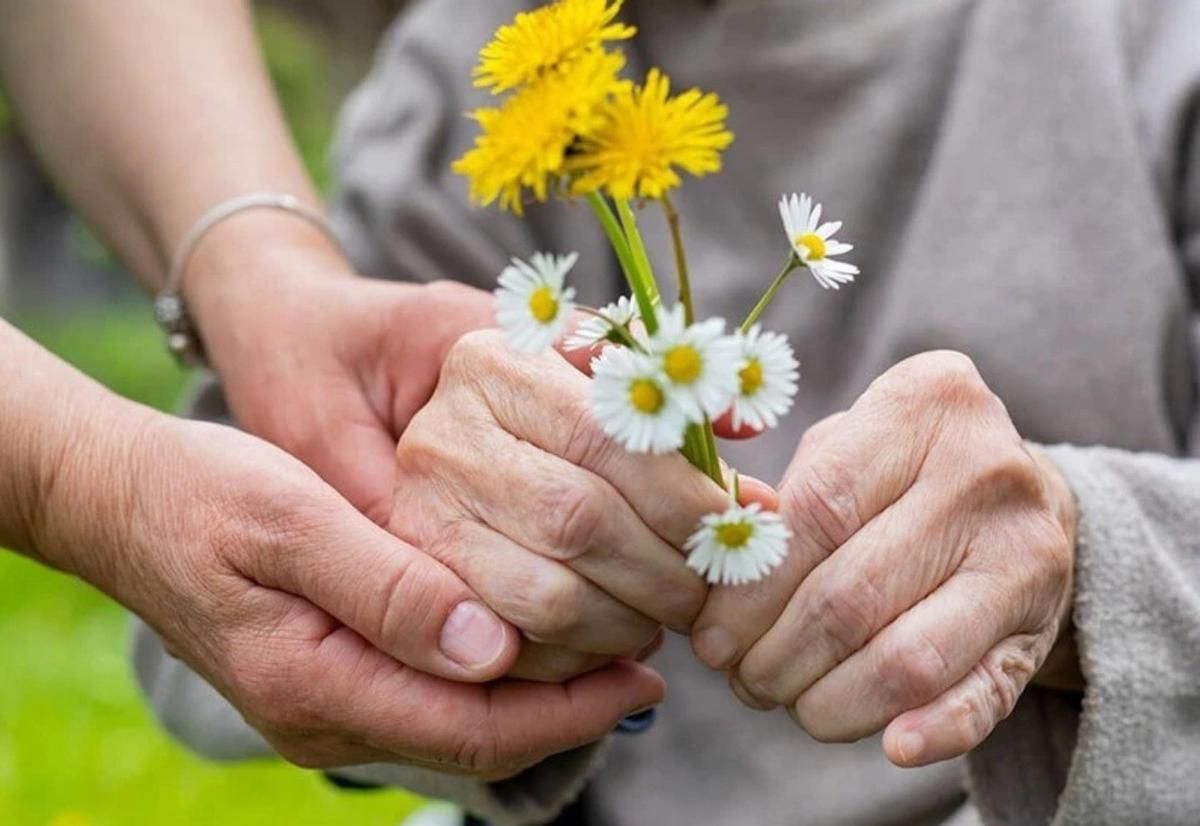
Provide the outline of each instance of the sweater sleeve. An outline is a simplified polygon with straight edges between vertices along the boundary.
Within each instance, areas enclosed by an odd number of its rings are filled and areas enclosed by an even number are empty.
[[[974,798],[988,826],[1049,823],[1065,826],[1142,823],[1194,825],[1200,802],[1200,668],[1200,460],[1138,454],[1098,447],[1055,446],[1047,449],[1074,489],[1079,505],[1075,629],[1086,690],[1083,698],[1035,687],[1026,692],[1015,711],[969,759]]]
[[[1080,696],[1034,687],[1026,691],[1013,713],[968,760],[973,797],[988,826],[1151,824],[1195,824],[1200,810],[1200,614],[1200,459],[1135,453],[1107,448],[1061,445],[1046,449],[1074,489],[1079,513],[1074,621],[1077,647],[1087,690]],[[1200,4],[1140,1],[1128,3],[1128,71],[1146,151],[1179,252],[1179,268],[1191,310],[1191,351],[1179,356],[1190,364],[1170,404],[1178,412],[1180,454],[1200,455],[1200,405],[1197,400],[1200,353],[1200,50],[1195,49]]]

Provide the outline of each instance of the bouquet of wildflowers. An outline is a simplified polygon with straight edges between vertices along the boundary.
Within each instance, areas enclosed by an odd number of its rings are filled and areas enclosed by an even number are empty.
[[[500,274],[496,298],[498,320],[515,349],[533,353],[556,345],[578,313],[585,318],[561,344],[568,349],[595,348],[592,408],[604,431],[628,450],[643,453],[679,452],[731,494],[727,511],[705,516],[686,545],[689,566],[713,583],[736,585],[760,579],[784,559],[790,532],[776,514],[739,504],[735,472],[724,473],[715,442],[712,420],[728,413],[734,428],[772,428],[790,408],[797,388],[798,364],[785,336],[760,329],[757,320],[792,272],[804,268],[826,289],[853,281],[858,268],[837,258],[853,248],[835,239],[841,222],[822,222],[822,207],[806,195],[785,196],[778,205],[790,246],[784,266],[737,329],[729,331],[723,318],[697,318],[681,226],[669,194],[682,184],[681,172],[700,177],[721,170],[721,154],[734,140],[725,125],[727,109],[714,94],[692,89],[672,96],[669,77],[652,67],[640,85],[622,77],[626,57],[613,46],[637,33],[617,19],[623,0],[557,0],[504,24],[481,52],[474,82],[498,97],[497,104],[471,113],[481,129],[472,148],[453,167],[469,180],[472,199],[522,215],[527,200],[585,199],[612,245],[632,295],[600,309],[577,306],[565,281],[578,256],[536,253],[528,262],[516,259]],[[669,226],[675,261],[675,304],[665,303],[639,231],[638,210],[656,202]]]

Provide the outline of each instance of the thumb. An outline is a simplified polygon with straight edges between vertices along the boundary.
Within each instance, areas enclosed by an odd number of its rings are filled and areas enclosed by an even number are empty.
[[[496,616],[462,580],[439,562],[382,529],[339,498],[336,507],[313,509],[318,515],[298,530],[284,531],[289,543],[272,554],[252,554],[250,576],[263,585],[302,596],[403,664],[432,675],[463,682],[480,682],[498,678],[509,670],[517,657],[520,642],[516,630]]]

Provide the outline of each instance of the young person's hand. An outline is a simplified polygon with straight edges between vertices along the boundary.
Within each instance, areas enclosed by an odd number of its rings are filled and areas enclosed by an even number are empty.
[[[391,512],[395,444],[409,420],[432,394],[446,353],[464,332],[495,324],[490,294],[448,281],[422,286],[360,278],[321,234],[293,216],[264,212],[241,213],[215,228],[198,249],[184,286],[191,311],[237,423],[301,459],[374,521],[383,525]]]
[[[1053,462],[1021,439],[1003,406],[965,356],[942,352],[911,357],[877,379],[850,410],[816,425],[804,438],[780,488],[781,511],[795,533],[788,560],[764,581],[744,588],[714,590],[697,624],[692,646],[707,665],[728,670],[734,691],[748,706],[766,709],[782,704],[808,733],[822,741],[853,741],[885,728],[884,751],[897,765],[920,765],[963,754],[978,745],[1007,714],[1056,646],[1069,649],[1075,519],[1073,494]]]

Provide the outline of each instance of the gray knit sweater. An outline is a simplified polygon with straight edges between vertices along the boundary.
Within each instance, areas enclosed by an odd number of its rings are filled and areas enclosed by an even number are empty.
[[[687,184],[678,195],[703,312],[738,316],[776,270],[786,245],[774,208],[781,191],[808,190],[843,218],[864,276],[848,292],[824,293],[810,283],[792,283],[764,321],[790,335],[804,365],[798,409],[777,432],[726,452],[741,470],[775,479],[807,424],[850,404],[873,377],[912,352],[949,347],[969,353],[1027,438],[1048,444],[1081,505],[1075,621],[1087,689],[1083,697],[1030,688],[1009,720],[966,761],[906,772],[886,764],[874,739],[847,746],[816,745],[782,715],[749,712],[676,641],[660,657],[672,691],[655,731],[553,758],[513,781],[492,787],[393,766],[366,767],[359,773],[457,800],[506,824],[548,818],[590,779],[600,823],[666,826],[845,824],[1196,824],[1200,814],[1200,459],[1200,409],[1195,346],[1200,288],[1200,0],[630,0],[626,16],[640,27],[634,65],[659,64],[680,84],[714,89],[729,103],[736,138],[721,176]],[[359,267],[374,276],[425,280],[452,277],[489,287],[508,254],[541,248],[581,251],[581,298],[608,300],[620,282],[585,209],[535,208],[528,221],[470,208],[448,165],[471,141],[473,126],[461,114],[482,99],[468,82],[473,55],[495,27],[527,4],[510,0],[424,0],[388,34],[373,72],[344,110],[337,157],[341,183],[336,218]],[[197,749],[223,758],[262,753],[266,746],[217,695],[143,634],[138,647],[139,673],[166,726]],[[658,221],[645,226],[654,259],[667,272],[669,249]]]

